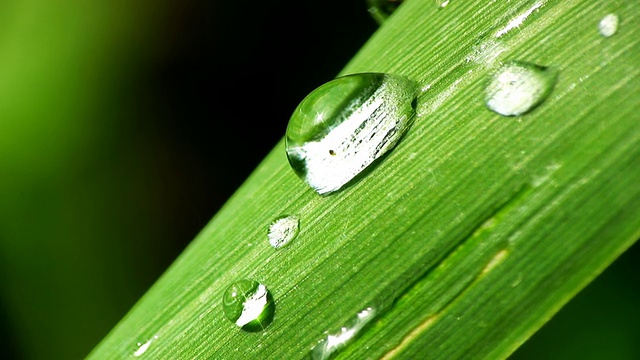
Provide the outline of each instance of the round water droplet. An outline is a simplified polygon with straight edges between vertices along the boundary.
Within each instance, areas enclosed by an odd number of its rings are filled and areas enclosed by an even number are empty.
[[[450,2],[450,0],[435,0],[436,5],[441,8],[443,8],[447,6]]]
[[[546,99],[553,89],[557,79],[557,70],[530,63],[519,61],[514,61],[503,65],[491,76],[485,91],[487,107],[497,113],[506,116],[518,116],[526,113],[534,108]]]
[[[403,0],[367,0],[368,11],[374,19],[380,24],[381,24],[399,7]]]
[[[263,330],[272,322],[275,311],[275,302],[269,290],[262,284],[256,281],[247,279],[243,279],[232,284],[227,288],[223,296],[223,310],[227,318],[236,325],[246,331],[254,332]]]
[[[608,14],[602,18],[598,25],[598,29],[601,35],[605,37],[609,37],[613,35],[617,32],[617,29],[619,21],[618,16],[614,14]]]
[[[288,215],[287,216],[283,216],[273,221],[270,225],[268,235],[269,243],[276,249],[286,246],[290,242],[297,236],[299,229],[299,220],[296,216]]]
[[[288,160],[296,174],[321,195],[339,190],[385,153],[393,149],[411,125],[415,111],[415,102],[418,91],[416,83],[404,77],[379,73],[361,73],[339,77],[319,87],[302,100],[294,112],[287,127],[285,141]]]

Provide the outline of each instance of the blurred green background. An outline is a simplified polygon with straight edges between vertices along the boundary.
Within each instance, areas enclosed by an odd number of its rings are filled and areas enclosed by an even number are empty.
[[[87,355],[170,264],[283,135],[288,118],[298,102],[312,89],[335,76],[378,27],[367,12],[365,0],[349,0],[337,3],[184,0],[129,1],[3,0],[0,6],[0,347],[3,359],[79,359]],[[640,296],[637,260],[640,250],[636,245],[555,317],[544,329],[512,357],[516,359],[640,359]]]

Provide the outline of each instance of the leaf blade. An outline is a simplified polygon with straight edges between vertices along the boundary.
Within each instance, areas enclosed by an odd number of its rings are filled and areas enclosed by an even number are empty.
[[[367,306],[380,306],[385,312],[341,356],[408,358],[426,352],[433,358],[462,358],[470,352],[479,357],[505,357],[638,237],[639,165],[640,126],[632,110],[638,103],[637,41],[633,35],[639,12],[631,5],[619,4],[624,31],[609,40],[597,37],[596,4],[577,0],[562,2],[519,1],[517,8],[509,4],[477,5],[451,3],[443,12],[422,2],[406,2],[349,63],[343,72],[376,71],[399,73],[421,82],[426,90],[420,98],[418,118],[404,140],[370,174],[342,192],[319,198],[289,170],[281,141],[163,277],[91,355],[133,353],[136,344],[157,335],[157,346],[149,346],[148,356],[224,358],[301,358],[328,333],[334,333]],[[518,118],[505,118],[489,112],[481,101],[484,78],[499,61],[514,57],[561,67],[560,77],[552,96],[531,114]],[[276,299],[276,319],[264,334],[256,336],[240,332],[223,317],[219,304],[224,287],[239,277],[255,278],[268,286]],[[268,223],[285,212],[301,218],[299,237],[285,251],[274,252],[265,240]],[[487,311],[509,327],[487,321],[487,329],[456,321],[455,312],[464,310],[471,318],[483,319]],[[512,303],[492,302],[488,294],[501,294],[518,281]],[[536,312],[520,314],[512,305],[525,304],[531,290]],[[540,285],[560,268],[567,284]],[[572,242],[559,252],[550,240],[569,233]],[[496,37],[525,13],[527,22]],[[542,295],[550,288],[557,293],[549,303]],[[577,28],[582,35],[570,38],[562,35]],[[535,277],[516,277],[531,267]],[[395,306],[386,309],[387,298],[398,298]],[[424,307],[414,299],[431,299]],[[598,234],[608,234],[604,247]],[[583,253],[579,262],[569,255]],[[616,218],[604,209],[624,215]],[[512,330],[512,336],[503,336],[506,328]],[[562,20],[576,15],[572,24]],[[510,313],[519,321],[508,322]],[[431,290],[442,280],[439,291]],[[487,284],[494,275],[500,280]]]

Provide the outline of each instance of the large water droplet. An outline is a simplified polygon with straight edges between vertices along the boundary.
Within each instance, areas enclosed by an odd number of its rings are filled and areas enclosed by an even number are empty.
[[[320,194],[326,194],[339,190],[380,157],[395,147],[398,142],[411,125],[415,111],[415,102],[418,91],[416,83],[404,77],[379,73],[361,73],[339,77],[319,87],[305,97],[295,110],[289,122],[286,132],[286,150],[288,159],[294,171],[313,189]]]
[[[369,307],[359,312],[355,318],[350,321],[350,323],[343,327],[336,333],[330,334],[325,338],[320,341],[317,345],[313,347],[308,357],[315,360],[326,360],[337,351],[343,348],[356,337],[357,337],[364,327],[372,321],[378,313],[374,308]]]
[[[299,229],[299,220],[296,216],[288,215],[287,216],[283,216],[273,221],[270,225],[268,235],[269,242],[274,248],[278,249],[285,246],[297,236]]]
[[[602,18],[598,25],[598,29],[601,35],[605,37],[609,37],[613,35],[617,32],[617,29],[619,21],[618,16],[614,14],[608,14]]]
[[[555,69],[521,61],[513,61],[503,65],[492,75],[488,84],[485,90],[487,107],[497,113],[506,116],[516,116],[524,114],[534,108],[546,99],[553,89],[557,79],[557,71]]]
[[[368,11],[373,18],[380,24],[381,24],[399,7],[403,0],[367,0]]]
[[[223,296],[223,310],[227,318],[236,325],[244,330],[252,332],[264,330],[272,321],[275,313],[275,302],[269,290],[262,284],[256,281],[247,279],[243,279],[232,284],[227,288]]]

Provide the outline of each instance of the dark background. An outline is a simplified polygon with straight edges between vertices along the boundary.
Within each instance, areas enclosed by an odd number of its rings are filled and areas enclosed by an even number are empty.
[[[79,5],[71,1],[7,0],[0,4],[0,285],[0,348],[4,359],[83,359],[165,270],[284,134],[287,122],[297,103],[311,90],[334,77],[379,26],[368,14],[365,0],[333,2],[279,1],[275,2],[169,1],[132,2],[121,0]],[[638,343],[638,278],[631,265],[639,255],[637,245],[591,286],[516,355],[517,359],[615,358],[626,359],[640,358],[634,343]]]
[[[300,100],[313,89],[334,77],[379,26],[369,15],[365,0],[333,3],[298,1],[255,1],[233,2],[195,0],[134,2],[121,0],[80,4],[72,1],[8,0],[0,3],[0,271],[0,353],[4,359],[75,359],[85,357],[172,262],[284,134],[288,119]]]

